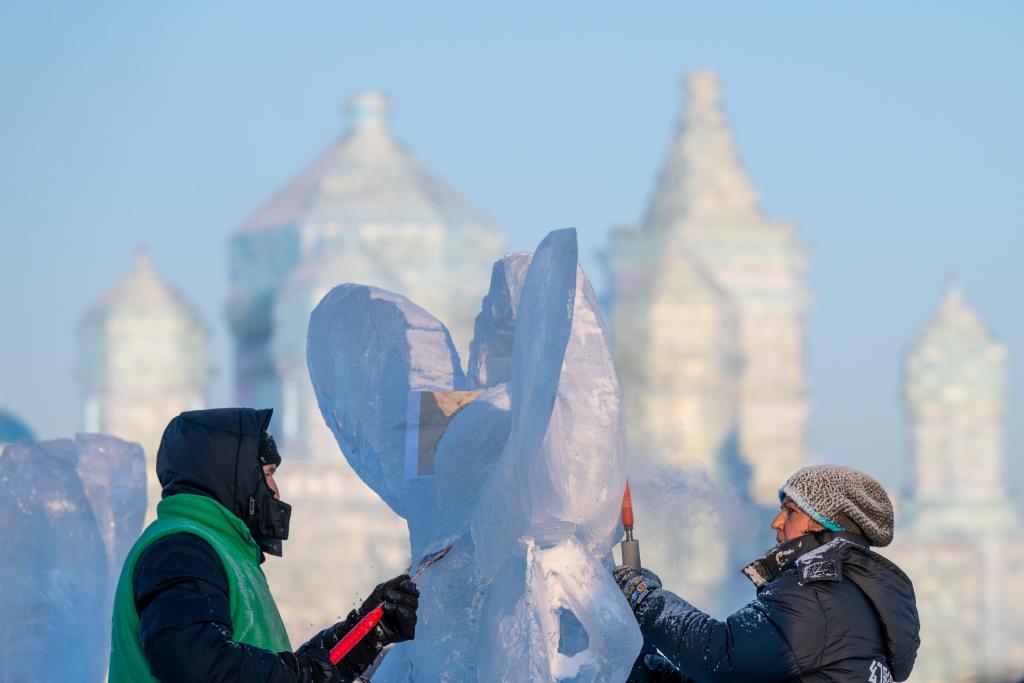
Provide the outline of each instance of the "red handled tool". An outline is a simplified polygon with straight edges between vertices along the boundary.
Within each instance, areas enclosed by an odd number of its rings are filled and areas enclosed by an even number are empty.
[[[377,626],[384,614],[384,604],[382,603],[360,620],[331,650],[329,654],[332,663],[337,664],[369,633]],[[421,561],[417,570],[411,578],[413,582],[428,568],[447,555],[453,545],[449,545],[437,551],[427,554]]]
[[[333,664],[338,664],[380,621],[384,613],[383,604],[378,606],[357,623],[357,625],[344,636],[330,651],[330,659]]]

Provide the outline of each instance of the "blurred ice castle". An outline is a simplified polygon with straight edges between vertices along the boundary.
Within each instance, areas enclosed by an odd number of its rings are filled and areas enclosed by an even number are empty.
[[[154,517],[160,489],[155,477],[155,463],[158,445],[169,419],[180,412],[205,407],[210,373],[207,327],[196,308],[160,277],[146,251],[139,249],[130,270],[95,301],[83,316],[79,325],[77,372],[82,392],[83,432],[111,434],[142,445],[147,458],[148,520]]]
[[[464,358],[493,264],[504,252],[505,236],[397,141],[386,124],[387,100],[370,91],[348,101],[349,131],[281,190],[232,235],[229,250],[231,293],[226,312],[234,342],[236,399],[239,404],[275,408],[274,429],[286,461],[279,480],[294,508],[288,561],[266,563],[267,571],[295,639],[344,613],[378,582],[404,570],[410,559],[406,524],[349,468],[317,406],[306,364],[306,334],[310,311],[334,285],[355,281],[407,295],[446,322]],[[331,567],[330,572],[310,571],[310,567]]]
[[[695,72],[686,79],[687,102],[666,155],[642,226],[615,233],[610,261],[613,279],[612,308],[621,376],[634,405],[633,445],[646,457],[707,464],[737,429],[739,454],[750,470],[749,495],[762,504],[776,504],[779,482],[806,461],[805,430],[808,413],[803,362],[803,312],[809,299],[802,280],[807,253],[793,225],[764,218],[755,191],[741,164],[719,103],[718,78],[711,72]]]
[[[1024,583],[1024,522],[1013,504],[1006,485],[1004,436],[1008,391],[1005,347],[994,339],[953,282],[934,315],[911,345],[905,360],[905,402],[910,428],[910,474],[891,555],[914,581],[922,623],[922,646],[913,680],[924,681],[1012,680],[1024,675],[1024,600],[1020,588]]]
[[[122,435],[142,445],[153,459],[169,415],[205,406],[209,376],[208,330],[197,310],[159,276],[146,250],[138,250],[131,269],[90,307],[80,322],[78,374],[82,389],[84,431]]]
[[[643,528],[645,560],[690,600],[719,613],[749,599],[731,579],[753,545],[742,533],[752,524],[765,527],[782,481],[794,470],[812,460],[804,440],[808,409],[803,362],[803,315],[810,298],[802,282],[807,253],[792,225],[763,217],[720,108],[717,78],[710,72],[695,72],[685,79],[687,100],[641,226],[617,231],[608,250],[610,314],[617,364],[624,396],[635,490],[646,486],[647,496],[633,494]],[[982,675],[998,677],[1024,675],[1024,605],[1018,591],[1024,580],[1024,526],[1005,485],[1006,350],[993,339],[953,285],[935,316],[915,342],[906,360],[906,402],[911,434],[911,476],[897,518],[896,544],[887,552],[915,579],[923,625],[923,646],[913,680],[944,683]]]
[[[781,482],[796,468],[813,460],[805,440],[807,416],[803,315],[811,299],[803,280],[809,251],[792,224],[764,217],[720,107],[717,77],[698,71],[685,79],[686,102],[641,223],[615,233],[607,253],[609,318],[624,397],[634,477],[649,496],[635,496],[647,562],[690,599],[719,613],[750,595],[736,568],[768,538],[749,530],[765,528]],[[332,286],[351,280],[407,294],[446,322],[464,358],[492,264],[503,252],[504,236],[395,140],[386,123],[387,101],[368,92],[348,102],[349,130],[231,235],[229,250],[231,291],[226,313],[234,344],[235,402],[275,409],[274,427],[286,459],[278,480],[296,510],[285,558],[265,565],[295,641],[344,614],[377,580],[401,571],[409,560],[406,527],[348,468],[316,406],[304,360],[308,312]],[[955,681],[965,673],[1024,669],[1024,606],[1009,591],[1024,578],[1024,537],[1002,477],[1006,384],[1005,349],[994,342],[954,287],[908,355],[906,399],[912,432],[912,477],[898,516],[900,528],[892,554],[916,581],[925,630],[918,681]],[[144,444],[151,464],[163,425],[178,411],[204,406],[209,373],[206,327],[193,308],[160,279],[143,253],[129,274],[91,308],[81,323],[79,364],[86,430],[108,432]]]
[[[757,544],[737,541],[753,527],[764,527],[762,506],[778,506],[777,489],[790,473],[808,461],[805,433],[808,410],[803,362],[803,314],[809,299],[802,280],[808,253],[792,224],[767,219],[760,210],[756,193],[741,163],[719,101],[717,75],[701,70],[685,78],[686,104],[664,160],[642,225],[615,232],[609,252],[611,322],[618,370],[623,389],[638,513],[656,524],[644,527],[649,555],[673,585],[687,585],[693,600],[711,610],[738,607],[739,595],[727,596],[744,549]],[[671,478],[673,472],[687,477],[677,496],[659,496],[655,483]],[[671,524],[684,500],[691,524]],[[696,502],[698,490],[730,493],[704,496]]]

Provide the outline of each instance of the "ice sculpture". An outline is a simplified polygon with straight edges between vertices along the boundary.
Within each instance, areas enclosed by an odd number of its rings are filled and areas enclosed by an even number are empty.
[[[74,441],[78,454],[77,471],[104,546],[107,567],[106,586],[101,613],[103,619],[100,631],[102,642],[100,649],[103,666],[107,664],[109,653],[110,625],[115,589],[125,557],[142,531],[147,505],[146,461],[142,445],[103,434],[77,434]]]
[[[7,447],[0,459],[0,523],[5,529],[0,546],[4,564],[3,589],[0,593],[0,681],[59,680],[102,681],[109,652],[112,585],[128,547],[140,531],[145,507],[144,457],[140,446],[102,435],[79,435],[75,441],[59,440],[37,443],[22,440]]]
[[[141,529],[146,502],[143,452],[139,445],[104,435],[78,435],[75,440],[59,440],[37,443],[22,441],[9,445],[0,458],[0,522],[7,531],[0,542],[0,551],[4,559],[4,590],[0,592],[0,681],[57,680],[103,681],[109,650],[112,587],[128,548]]]
[[[635,621],[610,575],[610,550],[618,531],[618,509],[626,468],[618,385],[594,291],[579,266],[575,230],[552,231],[533,254],[510,254],[495,265],[490,291],[476,322],[468,380],[445,326],[404,297],[371,287],[349,284],[334,288],[312,312],[307,338],[307,359],[320,410],[352,467],[409,524],[413,558],[446,544],[454,545],[448,557],[421,577],[421,614],[416,640],[399,645],[386,658],[373,679],[387,681],[539,680],[624,681],[642,643]],[[459,392],[480,391],[468,404],[464,394],[433,450],[432,472],[407,468],[407,415],[426,392]]]

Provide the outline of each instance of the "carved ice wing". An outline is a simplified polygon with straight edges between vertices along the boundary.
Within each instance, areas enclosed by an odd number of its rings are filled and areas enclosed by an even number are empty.
[[[578,269],[572,326],[559,380],[558,393],[541,451],[549,463],[549,475],[553,481],[565,483],[561,495],[561,508],[555,512],[575,521],[576,536],[593,553],[603,558],[616,539],[626,476],[625,428],[621,412],[621,395],[605,328],[594,291],[582,269]]]
[[[489,291],[483,300],[482,310],[475,319],[473,340],[470,345],[468,380],[473,388],[491,387],[501,383],[507,383],[510,378],[515,325],[521,291],[533,254],[528,252],[508,254],[494,264]]]
[[[435,496],[432,479],[405,479],[404,456],[407,402],[410,391],[448,391],[464,389],[465,379],[457,353],[445,326],[429,313],[402,296],[373,287],[347,283],[331,290],[311,313],[307,337],[307,363],[320,410],[350,465],[399,515],[407,518],[417,510],[434,510]]]
[[[481,504],[471,523],[483,574],[490,577],[510,555],[523,535],[529,535],[546,547],[576,535],[593,553],[604,555],[614,540],[619,502],[625,481],[625,450],[617,381],[595,295],[579,265],[575,229],[550,232],[535,252],[522,288],[516,317],[509,387],[512,427],[510,437],[481,498]]]

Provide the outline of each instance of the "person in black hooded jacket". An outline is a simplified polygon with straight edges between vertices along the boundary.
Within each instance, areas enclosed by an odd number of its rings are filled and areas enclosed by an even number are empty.
[[[359,609],[351,612],[346,619],[321,632],[296,651],[275,652],[234,640],[236,625],[232,623],[232,600],[263,591],[266,613],[254,617],[269,622],[262,633],[277,632],[277,642],[288,642],[261,572],[255,569],[258,586],[237,586],[240,575],[236,570],[229,581],[230,558],[222,560],[211,544],[195,533],[171,533],[145,543],[145,531],[134,559],[130,595],[138,621],[137,642],[117,636],[124,627],[126,607],[115,605],[111,679],[135,679],[130,650],[140,647],[152,677],[164,683],[180,681],[257,681],[271,683],[311,683],[352,681],[367,669],[386,645],[414,638],[419,592],[407,574],[378,585]],[[260,549],[251,548],[262,564],[266,553],[281,556],[283,540],[287,539],[291,507],[281,501],[273,476],[282,459],[267,429],[273,411],[236,408],[185,412],[172,420],[164,432],[157,457],[157,472],[162,488],[162,503],[173,496],[200,496],[217,501],[213,509],[243,525]],[[362,617],[383,603],[384,615],[377,627],[337,664],[330,662],[329,651]],[[180,497],[202,504],[203,499]]]
[[[912,582],[898,567],[869,547],[889,545],[893,535],[893,508],[887,494],[874,478],[843,466],[823,465],[801,468],[780,489],[781,511],[772,523],[779,544],[743,570],[756,586],[757,598],[723,621],[716,620],[664,588],[654,572],[619,566],[614,575],[635,614],[646,642],[662,654],[645,650],[638,659],[630,680],[712,683],[782,683],[787,682],[888,683],[909,678],[919,645],[919,621]]]

